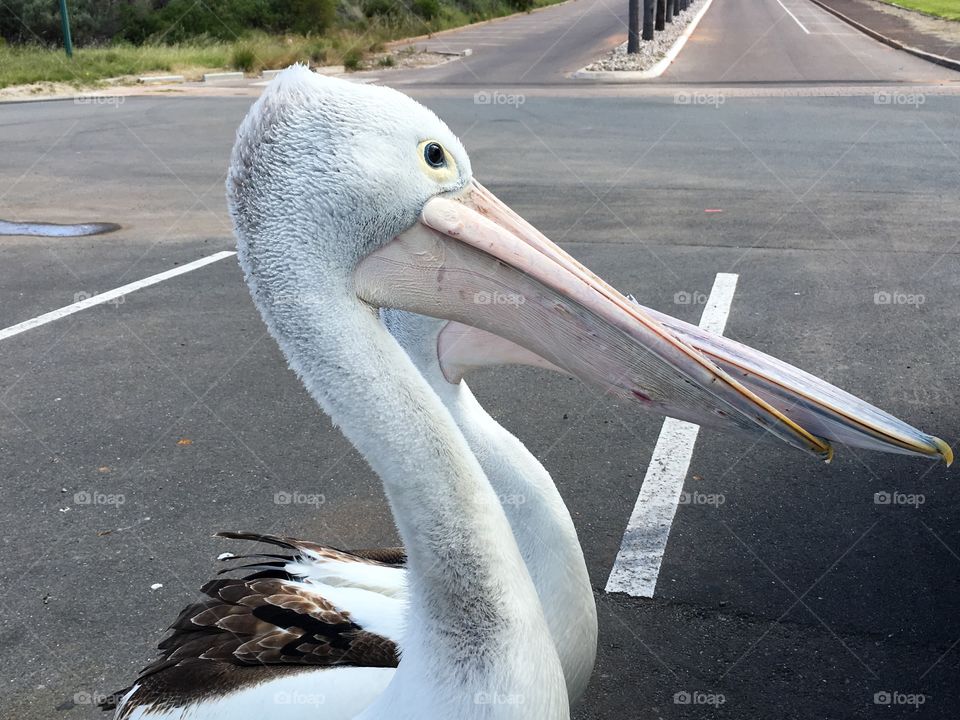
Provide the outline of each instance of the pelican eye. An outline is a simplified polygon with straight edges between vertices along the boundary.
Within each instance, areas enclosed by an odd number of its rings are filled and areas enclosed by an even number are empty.
[[[444,167],[446,164],[446,155],[441,145],[435,142],[429,142],[424,146],[423,153],[426,163],[431,167],[437,169]]]
[[[456,159],[438,142],[431,140],[424,140],[418,144],[418,150],[420,169],[434,182],[448,190],[460,181]]]

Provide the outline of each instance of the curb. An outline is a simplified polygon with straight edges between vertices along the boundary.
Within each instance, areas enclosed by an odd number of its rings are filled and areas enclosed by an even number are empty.
[[[571,75],[573,79],[590,80],[611,83],[631,83],[656,78],[663,74],[676,58],[712,4],[713,0],[707,0],[663,57],[654,65],[646,70],[638,71],[618,71],[614,70],[592,71],[582,68]]]
[[[902,43],[878,32],[862,24],[828,5],[820,0],[810,0],[814,4],[874,39],[895,49],[904,51],[927,61],[953,70],[960,71],[960,61],[931,53]]]
[[[185,82],[185,77],[182,75],[168,75],[164,76],[145,76],[137,78],[137,82],[141,84],[166,84],[181,83]]]
[[[461,26],[409,38],[392,41],[384,44],[384,49],[393,49],[391,48],[412,44],[416,42],[432,39],[471,28],[478,27],[517,17],[521,15],[529,15],[565,5],[577,0],[562,0],[564,1],[526,11],[522,11],[503,16]]]
[[[243,80],[245,76],[243,72],[214,72],[203,74],[202,79],[203,82],[231,81],[234,80]]]

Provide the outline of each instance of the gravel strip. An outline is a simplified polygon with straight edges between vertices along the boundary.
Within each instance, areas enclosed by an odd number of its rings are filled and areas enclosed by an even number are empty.
[[[699,10],[705,0],[696,0],[685,10],[674,16],[672,23],[666,25],[664,31],[656,32],[652,41],[641,41],[639,52],[635,54],[626,54],[627,42],[623,43],[585,68],[589,71],[638,71],[647,70],[662,59]]]
[[[377,54],[368,60],[363,62],[361,68],[363,70],[382,70],[405,69],[430,67],[446,63],[457,58],[448,54],[441,54],[418,48],[414,46],[407,46]]]

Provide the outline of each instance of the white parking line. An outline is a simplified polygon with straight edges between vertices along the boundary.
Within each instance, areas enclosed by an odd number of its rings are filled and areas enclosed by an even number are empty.
[[[635,506],[626,528],[619,551],[605,588],[606,592],[621,592],[636,597],[653,598],[655,588],[669,534],[683,488],[699,429],[698,425],[670,418],[666,418],[652,456]],[[699,324],[702,328],[721,335],[724,331],[738,280],[737,274],[719,273],[716,278]]]
[[[800,27],[806,34],[810,34],[810,32],[790,10],[785,6],[781,0],[776,0],[781,6]]]
[[[168,279],[187,273],[236,254],[234,251],[222,251],[189,263],[128,284],[109,291],[98,294],[6,328],[0,330],[0,341],[81,311],[119,298],[135,291],[161,282]]]

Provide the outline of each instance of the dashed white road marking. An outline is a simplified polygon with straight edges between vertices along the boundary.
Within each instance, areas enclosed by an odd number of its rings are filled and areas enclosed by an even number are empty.
[[[810,32],[790,9],[779,0],[777,0],[778,3],[806,34],[810,34]]]
[[[667,417],[664,423],[644,478],[640,493],[626,528],[619,551],[605,588],[606,592],[621,592],[636,597],[653,597],[664,553],[692,456],[699,429],[698,425]],[[716,278],[699,324],[701,328],[719,334],[723,333],[729,314],[738,278],[737,274],[719,273]]]
[[[9,327],[0,330],[0,341],[81,311],[119,298],[135,291],[192,271],[236,254],[234,251],[222,251],[217,253],[157,274],[87,298]]]

